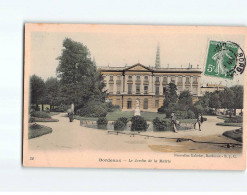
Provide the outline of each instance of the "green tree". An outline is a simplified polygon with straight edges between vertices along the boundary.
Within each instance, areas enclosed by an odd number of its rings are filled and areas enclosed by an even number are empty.
[[[105,85],[103,82],[103,77],[97,70],[95,63],[93,63],[90,57],[90,53],[87,47],[81,43],[72,40],[67,37],[63,42],[63,47],[62,53],[60,57],[58,57],[59,62],[59,66],[57,68],[58,77],[61,83],[61,94],[65,104],[75,103],[75,110],[86,106],[90,99],[99,102],[104,102],[106,95],[106,93],[102,91]]]
[[[234,115],[236,115],[236,109],[241,109],[242,111],[243,107],[243,86],[241,85],[236,85],[230,88],[233,91],[234,95],[233,107],[234,109]]]
[[[30,78],[30,96],[31,104],[35,104],[36,106],[36,111],[38,108],[38,104],[43,103],[43,101],[42,101],[44,97],[45,93],[45,84],[42,78],[35,75],[32,75]]]
[[[179,109],[183,111],[187,110],[193,106],[193,98],[191,94],[187,89],[186,91],[182,91],[179,96],[178,99],[178,107],[181,108]]]
[[[169,83],[169,87],[167,91],[166,89],[164,102],[163,104],[164,108],[166,108],[170,105],[169,104],[173,103],[177,103],[178,96],[177,93],[177,88],[175,84],[173,83]]]
[[[211,94],[210,92],[206,92],[202,97],[199,97],[199,100],[194,104],[195,106],[200,105],[203,109],[205,113],[207,113],[209,109],[209,102]]]
[[[209,107],[216,109],[214,110],[217,111],[217,110],[220,106],[221,105],[219,93],[217,91],[212,93],[211,94],[211,95],[209,99]]]
[[[62,102],[60,90],[60,85],[58,80],[56,79],[58,78],[50,77],[45,82],[46,90],[45,99],[45,103],[49,104],[51,110],[54,109],[54,106],[58,106]]]
[[[227,87],[225,87],[223,91],[220,91],[220,95],[221,107],[227,109],[229,109],[229,115],[231,118],[232,114],[232,110],[234,109],[234,103],[235,105],[234,100],[235,102],[234,92],[233,90]]]
[[[178,101],[177,89],[176,85],[172,83],[169,83],[169,86],[165,93],[165,98],[163,104],[158,110],[159,113],[165,113],[166,115],[166,117],[170,117],[171,113],[176,111],[177,109],[177,99]]]

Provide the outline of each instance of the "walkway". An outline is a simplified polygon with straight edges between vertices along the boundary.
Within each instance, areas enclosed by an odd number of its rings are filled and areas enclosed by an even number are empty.
[[[71,123],[66,115],[67,114],[60,114],[52,117],[59,120],[59,122],[55,122],[37,123],[39,124],[51,127],[53,129],[53,133],[29,140],[29,148],[37,150],[76,150],[113,151],[139,152],[142,151],[148,152],[153,151],[167,152],[182,151],[187,152],[185,151],[191,150],[191,146],[194,150],[201,148],[202,144],[196,144],[187,142],[175,143],[177,142],[161,139],[147,138],[140,136],[131,137],[128,135],[118,135],[108,134],[106,130],[93,129],[80,126],[80,121],[75,120]],[[142,132],[141,134],[157,136],[187,138],[191,138],[195,140],[202,141],[228,142],[237,143],[236,141],[222,136],[223,131],[236,129],[239,127],[217,126],[214,124],[224,121],[214,116],[206,116],[208,120],[202,124],[202,131],[194,130],[184,130],[177,133],[169,132]],[[212,148],[203,144],[203,151],[205,152],[209,150],[217,150],[217,148]],[[221,147],[220,150],[230,150]]]

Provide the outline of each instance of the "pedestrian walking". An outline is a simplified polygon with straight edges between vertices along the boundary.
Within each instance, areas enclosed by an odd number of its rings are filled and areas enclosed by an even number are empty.
[[[177,126],[176,128],[177,122],[176,117],[174,113],[172,113],[171,116],[171,120],[172,128],[175,133],[177,133]]]
[[[201,126],[203,122],[203,118],[201,112],[200,115],[199,113],[195,124],[194,125],[194,130],[195,128],[197,123],[198,123],[199,129],[200,132],[201,130]]]

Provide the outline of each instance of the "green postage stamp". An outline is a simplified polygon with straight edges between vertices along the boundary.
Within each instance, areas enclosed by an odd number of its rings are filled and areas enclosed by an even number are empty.
[[[204,74],[210,76],[219,77],[229,79],[233,79],[234,74],[236,66],[238,56],[238,52],[239,46],[236,44],[231,42],[215,41],[210,41],[209,43],[207,60],[206,63],[205,70]]]

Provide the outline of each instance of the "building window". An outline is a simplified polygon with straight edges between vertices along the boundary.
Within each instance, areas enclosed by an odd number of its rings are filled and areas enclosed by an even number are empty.
[[[109,93],[112,94],[113,92],[113,84],[109,84]]]
[[[128,80],[132,80],[132,76],[128,76]]]
[[[132,84],[128,84],[128,94],[132,94]]]
[[[193,86],[193,95],[197,95],[197,86]]]
[[[140,94],[140,85],[136,85],[136,94]]]
[[[117,94],[120,94],[121,89],[121,85],[119,84],[117,84]]]
[[[171,77],[171,83],[174,83],[175,85],[175,77]]]
[[[144,94],[148,94],[148,86],[146,84],[144,87]]]
[[[197,83],[197,77],[193,77],[193,83]]]
[[[136,79],[139,80],[140,80],[140,76],[136,76]]]
[[[159,95],[159,86],[156,86],[155,90],[156,88],[155,93],[157,95]]]
[[[189,91],[190,91],[190,86],[186,86],[186,90]]]
[[[145,76],[144,79],[146,81],[148,81],[148,76]]]
[[[127,109],[131,109],[132,107],[132,101],[133,100],[129,99],[127,101]]]
[[[163,95],[165,95],[166,89],[166,87],[163,87]]]
[[[110,81],[113,81],[113,76],[110,76]]]
[[[146,99],[148,98],[144,99],[143,109],[144,107],[144,109],[148,109],[148,99]]]
[[[182,91],[182,86],[178,86],[177,88],[179,93],[180,92]]]
[[[181,83],[182,83],[182,77],[178,77],[178,82]]]
[[[164,77],[163,78],[163,82],[166,83],[168,82],[168,80],[166,76]]]
[[[155,100],[155,108],[159,108],[159,100]]]
[[[120,80],[121,80],[121,76],[117,76],[117,79]]]
[[[190,83],[190,77],[186,77],[186,83]]]
[[[156,77],[156,82],[159,82],[159,77]]]

